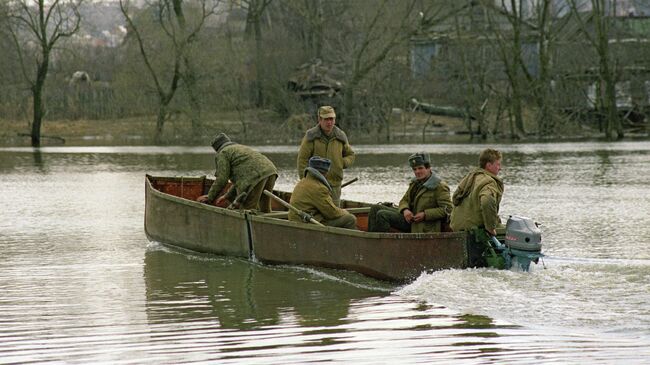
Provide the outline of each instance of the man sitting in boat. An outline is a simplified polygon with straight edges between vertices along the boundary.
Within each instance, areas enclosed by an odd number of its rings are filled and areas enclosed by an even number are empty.
[[[495,236],[497,227],[502,227],[498,213],[500,203],[504,189],[503,181],[497,176],[501,169],[502,154],[498,150],[487,148],[479,154],[479,167],[474,168],[462,179],[453,195],[453,203],[454,207],[451,216],[450,226],[455,231],[471,230],[475,228],[483,228],[490,236]]]
[[[313,156],[308,160],[308,164],[303,173],[303,177],[295,186],[290,199],[290,204],[302,212],[306,213],[317,221],[327,226],[356,229],[356,217],[344,209],[338,207],[334,202],[331,195],[332,189],[325,176],[329,171],[331,164],[331,160],[317,156]],[[303,217],[291,210],[288,212],[288,219],[297,222],[305,222]]]
[[[226,206],[241,194],[246,193],[245,197],[240,203],[240,209],[258,209],[265,213],[271,211],[271,199],[262,193],[264,189],[272,191],[278,175],[276,167],[267,157],[249,147],[232,142],[226,134],[220,133],[213,138],[211,145],[217,153],[215,159],[216,168],[215,175],[216,179],[208,193],[197,198],[199,202],[211,204],[230,180],[232,185],[228,192],[217,199],[215,205],[220,206]]]
[[[406,192],[400,201],[397,208],[380,204],[372,206],[369,215],[368,230],[374,232],[387,232],[392,228],[405,232],[417,233],[434,232],[440,232],[446,223],[452,207],[449,186],[432,170],[429,155],[423,152],[411,155],[408,160],[409,164],[413,171],[414,176]]]

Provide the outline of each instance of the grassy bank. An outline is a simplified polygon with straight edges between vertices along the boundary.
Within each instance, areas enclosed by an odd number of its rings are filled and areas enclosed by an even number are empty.
[[[298,144],[305,130],[315,125],[316,121],[306,115],[300,115],[284,120],[269,112],[249,112],[244,114],[226,113],[216,116],[206,117],[194,134],[190,121],[179,118],[173,118],[165,123],[163,130],[162,144],[171,145],[206,145],[213,135],[219,132],[225,132],[238,142],[254,145],[271,144]],[[75,146],[116,145],[154,145],[154,135],[156,124],[154,116],[113,120],[44,120],[41,128],[42,146],[58,145]],[[444,117],[433,117],[418,112],[392,119],[387,126],[369,128],[358,131],[339,120],[339,125],[346,131],[354,144],[385,143],[426,143],[446,141],[458,142],[467,141],[469,137],[464,133],[465,127],[463,120]],[[7,146],[29,146],[31,127],[28,121],[0,120],[0,144]]]
[[[306,129],[315,125],[315,120],[307,115],[297,115],[285,120],[268,111],[248,111],[244,113],[233,112],[210,116],[203,116],[203,121],[194,133],[191,123],[187,119],[176,117],[167,121],[163,129],[162,145],[187,145],[192,146],[207,145],[214,134],[221,132],[227,133],[234,141],[250,145],[285,144],[298,144]],[[105,146],[128,145],[153,145],[156,126],[155,116],[112,120],[44,120],[41,131],[42,146]],[[345,124],[344,119],[336,122],[345,130],[353,144],[418,143],[457,143],[470,141],[465,121],[457,118],[405,112],[392,117],[388,124],[374,126],[360,130]],[[28,121],[0,120],[0,146],[30,146],[30,125]],[[603,139],[602,133],[582,125],[574,125],[571,131],[553,139],[554,141]],[[505,121],[497,131],[497,135],[487,142],[509,142]],[[648,138],[647,132],[635,135],[627,134],[629,138]],[[527,130],[534,130],[534,126],[526,126]],[[531,136],[529,141],[536,141],[535,137]]]

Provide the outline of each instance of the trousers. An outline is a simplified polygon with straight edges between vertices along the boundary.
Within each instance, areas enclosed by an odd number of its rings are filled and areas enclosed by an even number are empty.
[[[399,211],[398,208],[386,206],[381,204],[377,204],[372,206],[369,213],[368,224],[368,232],[389,232],[391,227],[403,232],[411,232],[411,224],[407,222]]]
[[[249,191],[247,196],[240,208],[249,210],[254,209],[259,209],[262,213],[267,213],[271,212],[271,198],[263,194],[263,190],[268,190],[272,192],[278,175],[273,174],[267,178],[263,179],[259,182]]]

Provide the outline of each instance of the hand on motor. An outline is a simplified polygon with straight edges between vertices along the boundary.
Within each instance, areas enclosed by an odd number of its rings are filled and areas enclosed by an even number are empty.
[[[201,203],[207,203],[208,201],[208,195],[202,195],[200,196],[195,200]]]
[[[406,221],[407,222],[411,224],[414,218],[412,211],[408,209],[406,209],[403,211],[403,215]]]
[[[426,216],[424,212],[419,212],[413,217],[413,221],[416,222],[421,222],[425,220]]]

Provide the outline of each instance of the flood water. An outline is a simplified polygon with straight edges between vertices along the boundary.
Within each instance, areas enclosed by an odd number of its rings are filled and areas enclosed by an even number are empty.
[[[545,260],[528,273],[482,269],[453,270],[425,273],[408,285],[398,286],[346,272],[290,266],[265,266],[237,259],[187,252],[147,240],[143,229],[144,175],[204,175],[215,171],[211,148],[161,147],[94,147],[0,148],[0,364],[50,363],[92,363],[125,364],[140,363],[299,364],[319,362],[385,364],[405,363],[486,364],[527,364],[550,363],[575,364],[650,364],[650,142],[601,143],[497,145],[504,153],[502,176],[506,187],[501,209],[503,219],[512,214],[529,216],[542,224]],[[400,200],[411,174],[405,161],[408,155],[421,149],[431,154],[434,168],[453,188],[475,162],[483,145],[415,145],[407,146],[356,146],[357,162],[345,175],[360,180],[344,189],[343,198],[374,202]],[[276,188],[290,191],[298,178],[295,169],[296,146],[259,146],[281,170]]]

